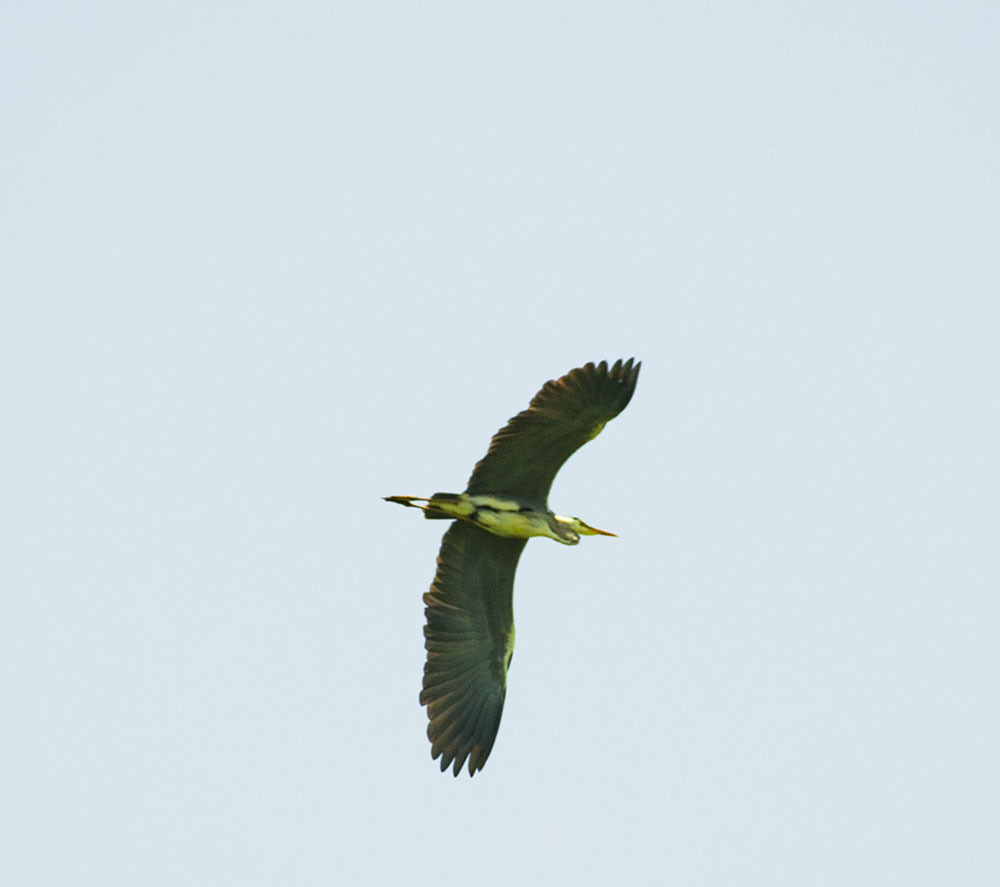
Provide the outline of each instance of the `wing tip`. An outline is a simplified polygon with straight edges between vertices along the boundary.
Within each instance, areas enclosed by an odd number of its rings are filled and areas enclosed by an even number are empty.
[[[627,359],[619,358],[609,368],[607,362],[602,360],[599,365],[599,369],[608,374],[611,378],[634,385],[639,373],[642,364],[641,360],[637,362],[634,356]]]
[[[441,735],[436,742],[430,735],[433,728],[433,722],[428,727],[428,737],[431,741],[431,754],[432,760],[440,759],[440,769],[442,773],[451,768],[454,776],[458,777],[465,767],[468,771],[469,776],[473,777],[479,771],[483,769],[492,749],[493,741],[489,740],[485,744],[475,743],[457,743],[453,740],[445,744],[441,744]]]
[[[459,776],[467,763],[468,776],[472,779],[485,765],[485,756],[479,758],[474,754],[475,748],[472,752],[453,755],[441,753],[437,755],[432,753],[432,760],[440,756],[440,769],[442,773],[446,772],[450,767],[455,778]]]
[[[610,367],[606,360],[602,360],[599,364],[588,363],[583,369],[588,370],[623,386],[616,406],[618,411],[613,416],[619,415],[628,405],[634,393],[642,363],[633,356],[627,359],[619,358]]]

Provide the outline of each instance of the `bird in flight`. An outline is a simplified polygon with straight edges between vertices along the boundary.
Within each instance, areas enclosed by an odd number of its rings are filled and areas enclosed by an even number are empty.
[[[470,777],[483,768],[492,749],[500,723],[515,636],[512,603],[514,574],[523,549],[530,536],[545,536],[567,545],[577,545],[582,535],[616,535],[593,527],[576,518],[554,514],[546,504],[553,479],[566,460],[627,406],[633,394],[641,365],[632,358],[626,361],[590,363],[544,385],[525,410],[513,417],[494,435],[486,455],[476,464],[464,493],[436,493],[430,497],[388,496],[385,501],[422,509],[426,518],[454,520],[443,538],[431,589],[424,595],[426,659],[420,701],[427,709],[432,758],[440,758],[442,772],[452,765],[456,777],[467,760]]]

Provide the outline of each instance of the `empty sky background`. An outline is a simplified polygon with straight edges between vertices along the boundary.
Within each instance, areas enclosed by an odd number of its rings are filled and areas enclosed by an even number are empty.
[[[702,3],[161,3],[5,3],[0,15],[3,122],[0,192],[0,546],[0,881],[6,885],[642,884],[717,885],[985,885],[1000,881],[1000,570],[1000,359],[1000,8],[991,2]],[[423,605],[442,528],[379,498],[461,488],[492,433],[547,380],[589,360],[635,356],[644,362],[633,404],[556,479],[553,507],[619,533],[569,549],[541,539],[528,544],[514,594],[519,638],[499,740],[484,772],[455,779],[431,762],[420,705]]]

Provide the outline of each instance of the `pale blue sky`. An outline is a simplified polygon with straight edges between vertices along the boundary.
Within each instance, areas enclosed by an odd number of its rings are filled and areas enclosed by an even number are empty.
[[[1000,8],[988,2],[790,4],[680,3],[6,3],[0,15],[3,134],[0,138],[0,530],[2,534],[0,880],[5,885],[637,884],[720,885],[989,885],[1000,880],[1000,569],[1000,357]],[[431,762],[420,705],[423,605],[442,528],[379,498],[461,488],[493,432],[547,380],[589,360],[634,356],[644,363],[633,404],[565,467],[553,489],[552,506],[621,535],[566,548],[541,539],[528,544],[514,593],[518,643],[499,740],[483,773],[455,780]]]

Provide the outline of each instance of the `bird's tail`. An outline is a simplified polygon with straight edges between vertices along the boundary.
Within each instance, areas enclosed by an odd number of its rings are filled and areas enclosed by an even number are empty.
[[[448,493],[436,493],[429,498],[406,496],[394,496],[382,497],[387,501],[396,503],[405,506],[423,509],[425,519],[453,519],[457,516],[438,507],[438,503],[445,502],[457,502],[460,498],[460,494]]]

